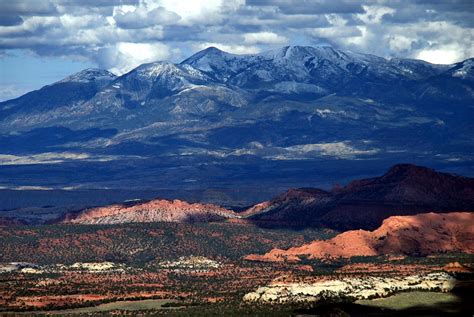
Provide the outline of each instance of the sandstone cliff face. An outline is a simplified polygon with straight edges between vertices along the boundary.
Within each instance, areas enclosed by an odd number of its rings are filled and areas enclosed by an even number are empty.
[[[152,200],[152,201],[130,205],[113,205],[104,207],[88,209],[84,211],[72,219],[64,220],[68,223],[87,224],[112,224],[136,222],[186,222],[184,223],[217,221],[237,217],[235,213],[229,210],[210,204],[189,203],[178,200],[171,201],[165,200]]]
[[[310,259],[321,258],[348,258],[354,256],[370,256],[392,254],[419,255],[426,255],[444,252],[455,252],[474,253],[474,213],[468,212],[457,212],[444,214],[430,213],[407,216],[394,216],[385,220],[381,227],[373,231],[355,230],[342,233],[332,239],[324,241],[318,241],[285,250],[275,249],[264,255],[250,255],[246,257],[247,260],[262,261],[299,261],[302,256]]]

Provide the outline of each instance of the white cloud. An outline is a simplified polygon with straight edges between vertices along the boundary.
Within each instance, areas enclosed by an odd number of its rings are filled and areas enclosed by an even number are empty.
[[[243,0],[165,0],[158,1],[158,3],[167,9],[176,13],[182,18],[181,22],[184,24],[201,23],[217,23],[221,22],[225,14],[227,14],[231,11],[236,9],[243,4]],[[145,0],[144,2],[151,7],[157,4],[157,2],[150,0]]]
[[[417,59],[425,60],[425,61],[436,64],[451,64],[459,61],[462,57],[458,51],[451,49],[429,49],[427,50],[423,50],[419,52],[416,56]]]
[[[284,36],[282,36],[272,32],[260,32],[258,33],[247,33],[243,35],[245,43],[250,44],[283,44],[288,42],[288,39]]]
[[[21,87],[18,85],[14,85],[11,84],[7,85],[1,85],[0,88],[0,102],[3,101],[12,99],[20,96],[25,93],[26,93],[32,89],[31,87]]]
[[[113,46],[100,50],[98,57],[100,63],[113,72],[117,74],[122,74],[144,63],[166,60],[170,58],[171,50],[167,45],[160,43],[139,43],[121,42]]]
[[[465,45],[466,39],[474,37],[474,30],[463,28],[457,25],[447,22],[427,22],[423,21],[407,25],[401,25],[393,26],[382,39],[382,43],[388,40],[389,44],[389,48],[393,51],[392,55],[397,56],[411,57],[424,60],[432,63],[443,64],[449,64],[463,60],[474,56],[474,47],[471,45]]]
[[[175,12],[169,11],[162,7],[158,7],[154,9],[150,10],[143,6],[137,8],[133,11],[117,11],[114,17],[117,26],[128,29],[137,29],[144,28],[155,25],[164,25],[173,24],[179,21],[182,18],[177,14]]]
[[[339,38],[358,37],[362,36],[362,33],[359,28],[352,26],[350,27],[346,26],[343,26],[339,27],[317,28],[309,30],[308,33],[314,36],[326,38]]]
[[[215,47],[223,51],[235,54],[255,54],[260,52],[260,48],[256,46],[252,46],[233,44],[225,44],[219,43],[208,42],[204,43],[201,43],[194,46],[195,50],[200,50],[204,49],[208,47]]]
[[[379,24],[381,21],[383,16],[387,14],[393,14],[396,10],[392,8],[384,6],[377,6],[379,5],[369,6],[365,5],[363,7],[365,11],[365,13],[357,14],[357,17],[362,21],[367,24]]]
[[[388,44],[390,48],[391,49],[398,52],[401,52],[405,50],[409,50],[411,47],[412,43],[416,42],[416,38],[413,38],[406,35],[393,35],[395,36],[390,36],[388,40]]]

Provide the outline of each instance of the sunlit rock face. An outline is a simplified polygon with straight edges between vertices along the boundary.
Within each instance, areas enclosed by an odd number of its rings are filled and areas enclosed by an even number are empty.
[[[263,255],[248,255],[246,260],[275,262],[288,261],[299,261],[303,258],[316,259],[325,259],[348,258],[355,256],[370,256],[394,254],[400,254],[418,256],[449,252],[474,253],[474,213],[470,212],[441,214],[429,213],[410,216],[393,216],[385,220],[381,227],[373,231],[353,230],[342,233],[332,239],[323,241],[316,241],[286,250],[274,249]]]

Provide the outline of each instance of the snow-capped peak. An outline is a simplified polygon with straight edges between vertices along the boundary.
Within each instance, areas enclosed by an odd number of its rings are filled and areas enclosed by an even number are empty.
[[[180,65],[190,65],[196,69],[206,73],[219,80],[226,80],[231,76],[247,66],[248,64],[248,59],[250,55],[238,55],[225,52],[214,47],[210,47],[198,52],[182,62]]]
[[[88,68],[67,77],[59,81],[58,83],[74,82],[78,83],[99,82],[109,82],[113,80],[118,76],[108,71],[103,69],[93,68]]]
[[[134,73],[143,78],[148,78],[154,80],[160,77],[170,77],[178,79],[182,78],[198,80],[209,80],[209,78],[199,70],[194,68],[190,65],[182,65],[164,62],[155,62],[141,65],[130,73]]]
[[[135,73],[142,77],[155,78],[161,75],[167,74],[170,75],[180,75],[181,71],[175,64],[164,62],[156,62],[152,63],[149,63],[141,65],[134,70]]]

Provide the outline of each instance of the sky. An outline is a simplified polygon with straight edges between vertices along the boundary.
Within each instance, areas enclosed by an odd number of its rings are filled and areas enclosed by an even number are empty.
[[[301,45],[314,46],[329,45],[335,48],[373,54],[388,58],[397,57],[421,59],[433,63],[448,64],[460,61],[474,56],[474,0],[366,0],[362,1],[344,0],[0,0],[0,101],[13,98],[61,79],[84,68],[95,67],[107,69],[119,75],[129,71],[142,63],[163,60],[177,62],[206,47],[214,46],[228,52],[240,54],[252,54],[288,45]]]

